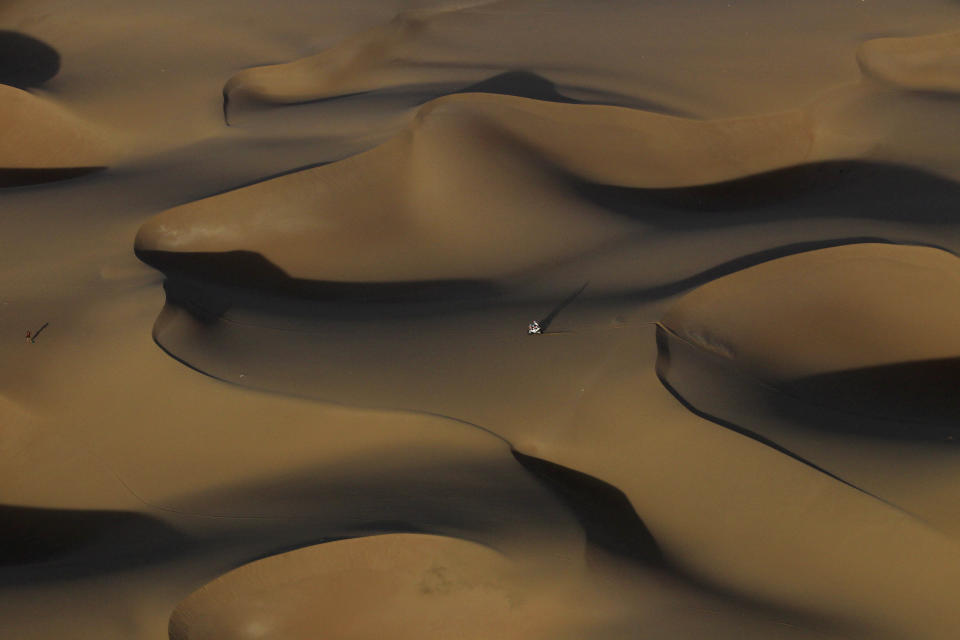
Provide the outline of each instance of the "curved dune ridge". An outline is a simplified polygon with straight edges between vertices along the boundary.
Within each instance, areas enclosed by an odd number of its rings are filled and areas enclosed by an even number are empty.
[[[322,52],[290,62],[247,69],[232,76],[223,87],[225,117],[229,120],[230,111],[245,103],[258,103],[278,105],[300,103],[372,91],[378,91],[406,84],[416,85],[431,81],[461,82],[470,65],[443,65],[425,69],[411,64],[410,53],[430,37],[428,32],[436,21],[476,7],[501,4],[498,0],[477,0],[403,11],[387,23],[351,37]]]
[[[0,84],[0,119],[3,123],[3,134],[0,138],[0,186],[16,186],[50,181],[96,171],[108,165],[113,154],[110,140],[94,128],[71,114],[61,106],[22,90]]]
[[[256,637],[265,639],[316,635],[319,631],[326,637],[372,638],[388,629],[393,638],[418,638],[427,633],[461,637],[525,637],[526,625],[519,610],[523,593],[513,576],[516,570],[507,558],[486,547],[450,538],[409,534],[395,534],[332,542],[275,556],[238,568],[200,589],[178,605],[170,619],[170,640],[190,640]]]
[[[204,252],[253,251],[292,277],[334,281],[395,281],[444,278],[495,278],[592,249],[632,229],[629,224],[571,195],[569,178],[633,187],[666,187],[714,182],[802,162],[810,157],[812,132],[802,112],[716,122],[701,122],[616,107],[551,103],[499,95],[463,94],[435,100],[420,108],[408,130],[376,149],[348,159],[178,207],[158,215],[141,228],[135,241],[138,252]],[[361,255],[351,249],[360,243],[365,247]]]
[[[960,320],[960,260],[951,253],[933,248],[883,244],[859,244],[797,254],[747,269],[702,286],[676,302],[664,316],[661,323],[672,332],[706,350],[733,360],[736,365],[773,384],[788,384],[812,376],[916,362],[933,362],[960,356],[960,337],[955,330]]]
[[[690,293],[674,304],[661,320],[664,327],[674,335],[721,358],[748,375],[816,405],[825,405],[864,416],[906,421],[903,431],[909,433],[911,423],[939,424],[954,431],[960,408],[953,386],[960,377],[960,342],[956,330],[960,317],[960,260],[953,254],[933,248],[872,244],[861,244],[820,250],[783,258],[721,278]]]
[[[955,93],[960,91],[960,31],[925,36],[875,39],[865,42],[857,49],[857,60],[862,70],[867,76],[900,88],[916,91]]]
[[[955,255],[936,248],[872,244],[860,244],[806,252],[774,260],[718,279],[688,293],[670,307],[658,328],[657,374],[665,386],[692,412],[787,455],[912,515],[942,531],[955,535],[959,524],[952,510],[942,508],[941,494],[953,491],[959,479],[955,473],[960,407],[955,390],[960,376],[960,343],[955,336],[960,314],[960,261]],[[936,484],[919,480],[937,476]]]

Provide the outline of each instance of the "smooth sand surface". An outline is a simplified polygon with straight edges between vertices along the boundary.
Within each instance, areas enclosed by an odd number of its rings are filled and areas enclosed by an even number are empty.
[[[953,639],[960,624],[960,545],[958,431],[960,245],[957,83],[960,7],[947,0],[775,3],[756,0],[586,3],[568,0],[437,3],[424,1],[165,3],[33,0],[0,7],[0,359],[0,630],[16,640],[277,640],[293,638]]]

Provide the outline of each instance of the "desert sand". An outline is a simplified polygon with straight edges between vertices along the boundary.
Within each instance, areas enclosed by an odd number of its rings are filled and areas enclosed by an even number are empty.
[[[958,636],[960,584],[960,301],[960,6],[948,0],[581,2],[575,0],[127,3],[14,1],[0,5],[0,606],[0,635],[19,640],[282,640],[298,638],[951,639]]]

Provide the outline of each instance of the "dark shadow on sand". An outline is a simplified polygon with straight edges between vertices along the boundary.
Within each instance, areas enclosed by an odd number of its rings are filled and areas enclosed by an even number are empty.
[[[476,280],[444,280],[385,282],[335,282],[293,278],[258,253],[249,251],[234,251],[218,253],[189,252],[136,251],[136,256],[145,263],[163,272],[168,278],[167,290],[175,296],[181,290],[199,293],[206,283],[228,288],[256,290],[266,293],[339,302],[426,302],[489,298],[498,294],[498,287],[492,283]]]
[[[39,86],[56,75],[60,68],[60,55],[55,49],[40,40],[16,31],[0,30],[0,83],[23,89]]]
[[[31,581],[76,578],[160,561],[183,552],[189,540],[173,528],[157,519],[139,513],[119,511],[51,509],[0,505],[0,585]]]
[[[960,443],[960,398],[956,392],[960,381],[960,358],[907,362],[828,373],[780,383],[764,381],[737,367],[733,361],[689,343],[664,327],[657,326],[657,374],[666,388],[691,411],[763,443],[820,470],[825,470],[781,446],[765,433],[789,435],[787,429],[811,432],[819,431],[874,440],[934,442],[949,446]]]
[[[274,103],[259,101],[262,107],[280,107],[309,104],[318,104],[338,100],[362,98],[366,96],[387,95],[399,96],[408,95],[414,100],[410,106],[422,105],[446,95],[473,93],[496,94],[549,102],[569,104],[609,105],[685,117],[690,115],[668,106],[630,96],[609,94],[609,100],[595,101],[578,100],[562,93],[554,82],[532,71],[517,69],[502,72],[481,81],[464,87],[452,82],[436,84],[426,83],[344,94],[317,99],[294,102]],[[225,84],[222,93],[222,108],[225,125],[231,126],[230,113],[231,97]]]
[[[662,299],[680,294],[719,278],[766,262],[793,255],[828,248],[858,244],[874,243],[892,245],[922,246],[954,253],[945,248],[937,245],[915,242],[899,242],[878,237],[863,236],[801,242],[793,243],[743,255],[724,262],[681,279],[650,287],[628,291],[621,296],[624,300],[645,301]]]
[[[833,409],[840,415],[853,414],[850,418],[813,423],[814,428],[832,428],[854,434],[897,439],[947,441],[957,440],[960,445],[960,357],[903,362],[826,373],[794,380],[782,385],[782,391],[789,398],[775,404],[775,408],[786,414],[797,413],[791,406],[795,402],[804,402]],[[873,420],[859,421],[854,416],[864,416]]]
[[[691,353],[702,351],[692,346],[659,324],[656,330],[657,358],[655,368],[657,377],[666,390],[685,408],[695,415],[756,441],[859,491],[875,496],[803,456],[796,453],[760,432],[760,430],[743,425],[743,416],[737,414],[735,421],[729,416],[723,416],[708,407],[704,407],[698,402],[687,397],[683,390],[693,385],[699,392],[707,388],[700,377],[694,379],[702,384],[688,384]],[[698,353],[713,364],[719,357],[704,353]],[[676,352],[680,352],[680,358],[676,358]]]
[[[88,167],[33,168],[0,168],[0,188],[21,187],[60,181],[84,176],[104,170],[105,166],[92,166]]]
[[[563,309],[570,305],[576,298],[580,296],[587,287],[589,283],[585,283],[570,295],[555,306],[548,314],[538,321],[540,327],[542,332],[547,332],[549,327]]]
[[[571,178],[569,182],[580,197],[605,209],[633,219],[667,229],[714,228],[751,223],[803,218],[852,218],[926,224],[960,224],[960,184],[924,171],[904,166],[864,161],[829,161],[796,166],[722,182],[697,186],[655,189],[622,187],[598,184]]]
[[[49,322],[45,322],[41,327],[32,333],[31,342],[35,342],[42,332],[49,326]]]
[[[452,92],[452,94],[475,93],[481,93],[505,95],[558,103],[579,104],[583,103],[560,93],[554,83],[540,75],[526,70],[515,70],[502,73],[461,89]]]
[[[626,495],[615,487],[594,477],[546,460],[523,454],[513,449],[513,455],[521,465],[554,491],[571,510],[582,527],[589,542],[616,556],[650,565],[660,566],[664,564],[663,554],[656,541],[634,509]]]

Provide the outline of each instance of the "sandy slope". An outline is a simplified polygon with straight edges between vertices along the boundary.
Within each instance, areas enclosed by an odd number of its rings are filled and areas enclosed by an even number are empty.
[[[0,63],[0,187],[0,336],[0,628],[15,638],[163,639],[333,637],[754,638],[953,638],[960,573],[955,393],[958,184],[955,66],[960,13],[953,2],[633,2],[415,2],[168,4],[38,1],[0,6],[11,54]],[[547,326],[545,336],[525,335],[533,318]]]
[[[0,117],[3,121],[3,129],[0,134],[0,184],[5,187],[26,185],[57,180],[100,170],[109,165],[117,154],[108,136],[58,106],[22,90],[6,85],[0,85]]]

